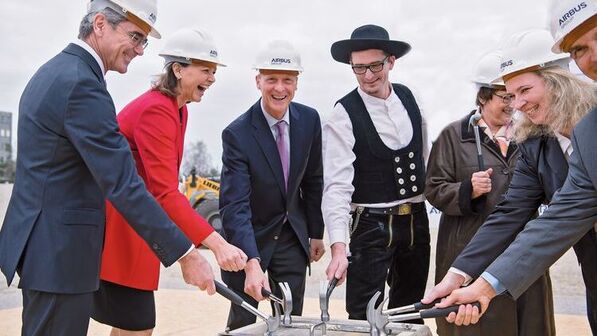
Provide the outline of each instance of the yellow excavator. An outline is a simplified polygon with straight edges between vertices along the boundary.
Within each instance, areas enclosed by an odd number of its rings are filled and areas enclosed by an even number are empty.
[[[205,178],[197,175],[194,167],[190,172],[190,174],[183,182],[182,191],[195,211],[208,221],[211,226],[219,233],[223,235],[222,223],[219,212],[219,196],[220,184],[212,179]]]

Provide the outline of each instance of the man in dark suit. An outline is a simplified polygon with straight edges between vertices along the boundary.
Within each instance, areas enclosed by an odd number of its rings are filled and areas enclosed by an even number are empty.
[[[261,294],[261,288],[271,289],[280,296],[280,291],[274,284],[285,281],[289,283],[293,298],[293,316],[302,314],[306,269],[310,261],[318,261],[324,253],[323,241],[323,221],[321,212],[322,182],[321,127],[317,111],[304,105],[292,102],[297,87],[298,75],[302,70],[299,55],[289,43],[284,41],[274,41],[259,56],[255,67],[259,72],[256,77],[257,88],[261,91],[261,99],[228,126],[223,132],[223,164],[221,180],[220,206],[224,229],[229,242],[241,248],[249,258],[245,271],[236,273],[222,272],[222,278],[228,286],[241,294],[250,303],[255,306],[264,298]],[[232,304],[226,329],[235,329],[255,322],[255,316]],[[265,269],[268,273],[269,283],[264,274]]]
[[[438,306],[442,307],[456,303],[463,304],[479,301],[485,308],[494,296],[505,291],[514,297],[520,296],[539,276],[574,244],[591,230],[596,229],[597,215],[597,158],[595,154],[595,128],[597,128],[597,109],[593,109],[587,116],[580,121],[574,130],[572,137],[573,152],[570,158],[568,175],[562,187],[555,195],[548,209],[538,218],[527,223],[524,229],[515,240],[485,271],[495,278],[491,283],[483,278],[478,279],[468,287],[454,291]],[[567,1],[555,1],[552,11],[552,31],[555,35],[554,52],[569,52],[583,73],[593,80],[597,79],[597,1],[565,0]],[[458,315],[449,317],[447,320],[466,325],[477,322],[480,315],[478,309],[462,305]],[[448,280],[439,287],[434,289],[436,296],[442,296],[451,292],[454,286]],[[425,301],[434,299],[429,295]]]
[[[106,198],[124,215],[166,267],[179,260],[185,281],[215,293],[212,270],[180,230],[173,224],[148,192],[138,175],[127,142],[118,131],[113,102],[107,90],[103,75],[110,70],[125,73],[130,60],[143,53],[148,34],[159,37],[154,27],[157,1],[95,0],[90,5],[88,13],[81,22],[79,39],[41,67],[28,83],[21,98],[19,110],[17,167],[15,185],[0,234],[0,267],[9,285],[18,271],[23,298],[22,335],[86,335],[92,302],[92,293],[98,289],[100,259],[104,235],[104,206]]]

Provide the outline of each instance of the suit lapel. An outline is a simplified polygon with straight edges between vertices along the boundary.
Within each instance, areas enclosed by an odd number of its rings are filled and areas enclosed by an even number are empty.
[[[73,43],[71,43],[62,51],[79,57],[90,66],[92,70],[99,80],[105,87],[106,85],[103,73],[102,72],[100,66],[95,59],[91,54],[81,47]]]
[[[546,143],[547,148],[546,153],[546,162],[547,164],[555,174],[559,181],[561,186],[565,180],[568,172],[568,164],[563,152],[556,137],[548,137]]]
[[[286,193],[286,189],[284,186],[284,179],[282,166],[281,162],[274,138],[265,118],[259,101],[251,107],[251,114],[252,124],[254,128],[253,130],[253,134],[257,142],[261,149],[282,193],[284,196]]]

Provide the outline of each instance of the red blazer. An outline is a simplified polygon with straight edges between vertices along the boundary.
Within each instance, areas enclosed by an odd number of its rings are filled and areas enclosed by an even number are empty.
[[[157,91],[151,90],[141,95],[126,106],[117,116],[121,132],[128,141],[135,160],[138,173],[143,179],[148,189],[168,215],[173,222],[177,224],[190,240],[197,246],[214,230],[207,221],[197,214],[183,194],[178,191],[178,177],[183,151],[184,137],[188,114],[186,106],[178,109],[176,100]],[[130,287],[146,290],[156,290],[158,286],[160,262],[149,247],[126,222],[126,221],[108,201],[106,217],[106,231],[100,276],[101,279]],[[118,169],[118,163],[114,162],[114,169]]]

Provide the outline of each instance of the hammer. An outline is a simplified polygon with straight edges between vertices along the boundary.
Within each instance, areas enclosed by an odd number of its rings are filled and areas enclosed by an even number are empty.
[[[269,298],[275,305],[277,304],[281,306],[285,316],[282,317],[282,325],[286,326],[290,326],[292,322],[291,315],[293,309],[292,294],[288,282],[280,282],[278,284],[281,290],[282,294],[282,299],[274,295],[263,287],[261,291],[262,296]]]
[[[329,300],[332,293],[340,279],[335,277],[329,281],[325,280],[321,281],[320,284],[319,298],[321,313],[321,322],[320,322],[310,327],[311,336],[315,334],[315,329],[321,328],[322,332],[322,336],[327,334],[327,328],[326,324],[330,321],[330,317],[328,309],[329,307]]]
[[[476,145],[477,151],[477,155],[478,161],[479,171],[484,171],[485,169],[482,152],[481,142],[480,138],[478,122],[482,118],[480,114],[478,113],[474,113],[469,119],[469,130],[471,126],[473,127]]]
[[[274,304],[274,316],[269,316],[259,311],[259,310],[248,303],[240,296],[231,289],[230,289],[224,284],[216,280],[214,281],[216,288],[217,293],[223,296],[229,300],[233,303],[243,308],[254,315],[262,319],[266,323],[267,329],[266,333],[263,335],[269,336],[273,335],[278,329],[280,325],[280,314],[278,306]]]
[[[339,279],[334,277],[331,281],[324,280],[320,282],[320,290],[319,297],[320,301],[321,317],[322,322],[329,322],[330,318],[328,310],[329,306],[329,300],[333,290],[334,290],[339,280]]]
[[[378,298],[381,294],[378,290],[368,303],[366,315],[371,328],[369,333],[373,336],[387,336],[389,332],[386,331],[386,326],[391,322],[396,322],[405,321],[422,318],[446,317],[452,312],[458,312],[459,308],[459,305],[455,305],[445,308],[436,308],[426,309],[416,312],[405,314],[392,315],[384,313],[383,306],[388,299],[386,298],[376,309],[375,305]],[[403,307],[400,308],[407,310],[413,310],[419,308],[428,307],[432,305],[417,304]],[[480,310],[481,308],[479,301],[472,304]]]

